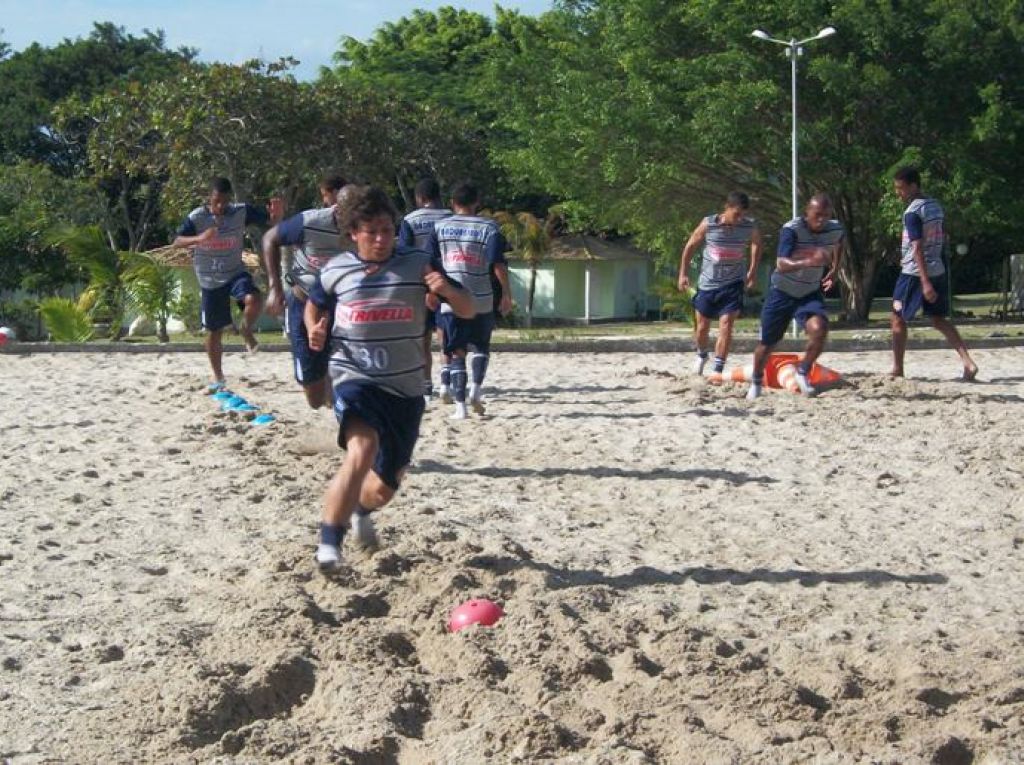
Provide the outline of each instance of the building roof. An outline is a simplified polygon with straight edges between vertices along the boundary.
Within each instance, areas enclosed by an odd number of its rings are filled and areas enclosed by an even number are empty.
[[[632,260],[651,260],[651,255],[632,246],[625,241],[612,241],[589,235],[576,234],[559,237],[552,240],[551,250],[546,259],[556,260],[609,261]],[[521,260],[514,255],[509,255],[510,260]]]
[[[190,267],[192,263],[192,256],[190,248],[178,247],[171,245],[160,246],[142,253],[165,265],[177,267]],[[261,270],[262,264],[258,254],[248,251],[243,251],[242,256],[243,263],[250,269]]]

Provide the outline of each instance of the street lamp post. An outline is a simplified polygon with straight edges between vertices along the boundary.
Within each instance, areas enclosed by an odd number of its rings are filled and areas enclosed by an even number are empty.
[[[789,42],[773,38],[763,31],[759,29],[753,31],[752,36],[758,39],[786,46],[786,55],[791,61],[792,126],[791,149],[792,207],[792,218],[796,218],[798,214],[798,164],[797,105],[797,58],[803,54],[803,45],[810,42],[828,37],[836,33],[835,27],[827,26],[814,36],[799,41],[792,39]]]

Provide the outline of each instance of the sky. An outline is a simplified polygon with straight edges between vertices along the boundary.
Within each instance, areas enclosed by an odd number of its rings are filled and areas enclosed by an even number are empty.
[[[67,38],[85,37],[91,32],[94,21],[110,21],[137,36],[145,29],[164,31],[168,48],[187,46],[199,49],[200,60],[238,63],[253,58],[272,60],[289,54],[302,62],[294,72],[299,79],[314,79],[320,66],[328,66],[344,35],[366,40],[381,24],[399,19],[416,9],[431,10],[448,5],[493,16],[495,0],[270,0],[0,0],[0,37],[16,52],[36,42],[48,48]],[[534,16],[550,9],[552,0],[502,0],[499,5]]]

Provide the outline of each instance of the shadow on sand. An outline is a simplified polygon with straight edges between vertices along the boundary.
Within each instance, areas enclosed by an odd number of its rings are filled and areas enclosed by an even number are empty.
[[[466,562],[467,566],[505,575],[524,568],[544,573],[547,587],[554,590],[585,586],[604,585],[621,591],[645,586],[672,584],[678,585],[690,580],[699,584],[713,585],[722,584],[744,585],[754,583],[785,584],[794,582],[806,587],[814,587],[824,582],[835,584],[862,584],[872,588],[894,583],[911,584],[947,584],[948,578],[944,575],[935,573],[919,574],[898,574],[883,570],[817,571],[788,569],[779,571],[761,568],[743,571],[730,568],[692,567],[674,571],[664,571],[648,566],[641,566],[629,573],[610,576],[598,570],[588,569],[579,570],[558,568],[549,564],[506,556],[477,555]]]
[[[549,467],[536,469],[532,468],[487,466],[469,468],[457,467],[432,460],[423,460],[416,464],[416,471],[458,475],[468,474],[496,478],[536,477],[547,478],[566,476],[585,476],[595,478],[625,478],[643,480],[664,480],[668,479],[692,481],[697,479],[722,480],[736,486],[752,483],[767,484],[777,483],[777,479],[767,476],[754,476],[741,472],[718,469],[699,469],[679,470],[667,468],[653,468],[649,470],[628,469],[602,466],[592,467]]]

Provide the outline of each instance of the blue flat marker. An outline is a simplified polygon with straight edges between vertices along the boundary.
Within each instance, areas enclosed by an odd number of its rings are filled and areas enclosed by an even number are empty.
[[[277,421],[274,415],[268,413],[264,413],[256,417],[251,421],[253,425],[267,425]]]

